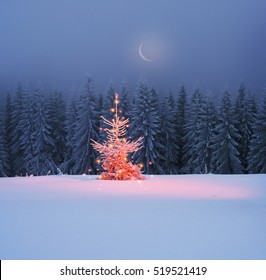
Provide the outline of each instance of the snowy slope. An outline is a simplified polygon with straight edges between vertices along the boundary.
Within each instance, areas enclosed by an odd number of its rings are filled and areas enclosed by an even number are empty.
[[[148,176],[142,181],[98,181],[95,176],[54,176],[19,178],[0,178],[0,259],[266,259],[266,175],[186,175],[166,176]]]

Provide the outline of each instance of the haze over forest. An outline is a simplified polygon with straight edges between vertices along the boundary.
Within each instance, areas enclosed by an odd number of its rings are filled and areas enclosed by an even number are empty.
[[[85,73],[90,73],[94,80],[97,92],[104,92],[111,79],[118,90],[122,80],[127,80],[130,93],[134,91],[139,77],[143,76],[163,92],[178,90],[183,83],[191,91],[196,86],[205,91],[210,90],[217,93],[227,85],[232,92],[237,92],[241,82],[245,82],[247,88],[259,95],[266,83],[266,2],[262,0],[213,1],[209,0],[197,1],[193,0],[183,1],[170,0],[166,1],[136,0],[137,1],[101,0],[60,1],[56,0],[38,1],[28,0],[24,1],[4,0],[0,2],[0,36],[1,40],[0,57],[0,90],[1,104],[8,91],[13,93],[19,81],[33,88],[41,81],[46,92],[58,89],[65,93],[79,92]],[[144,41],[144,53],[153,59],[152,63],[145,61],[138,55],[138,46]]]

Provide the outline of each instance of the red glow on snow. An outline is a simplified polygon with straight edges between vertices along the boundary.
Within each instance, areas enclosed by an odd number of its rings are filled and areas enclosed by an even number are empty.
[[[189,176],[183,175],[170,176],[164,175],[146,175],[144,180],[127,181],[105,180],[98,180],[99,176],[82,174],[81,176],[48,176],[13,178],[16,187],[6,187],[8,191],[13,192],[15,189],[20,192],[27,194],[27,198],[41,197],[42,198],[51,197],[52,192],[54,197],[72,199],[81,197],[85,199],[88,198],[103,198],[112,199],[112,197],[125,197],[123,198],[135,197],[153,199],[173,199],[196,200],[245,200],[266,197],[266,192],[261,186],[257,187],[253,180],[254,177],[217,175],[193,175]]]
[[[70,178],[68,179],[69,185],[61,186],[67,190],[73,183],[73,189],[78,193],[82,192],[86,196],[118,196],[133,197],[135,196],[151,198],[188,199],[196,199],[207,200],[250,199],[260,197],[259,193],[256,188],[252,188],[242,182],[243,178],[235,180],[233,180],[229,177],[221,175],[203,175],[187,176],[183,175],[169,176],[146,175],[144,180],[128,181],[97,180],[98,176],[87,176],[82,180]]]
[[[204,180],[205,182],[198,180],[187,180],[184,176],[176,177],[175,179],[171,178],[160,178],[160,176],[147,176],[145,180],[131,181],[122,182],[120,181],[108,181],[108,184],[97,183],[101,188],[101,193],[107,195],[130,196],[141,196],[159,198],[190,199],[248,199],[256,197],[256,192],[242,186],[237,186],[230,184]],[[96,189],[91,189],[88,184],[89,192]]]

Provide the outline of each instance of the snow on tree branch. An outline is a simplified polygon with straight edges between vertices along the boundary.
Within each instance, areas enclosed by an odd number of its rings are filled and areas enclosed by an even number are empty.
[[[106,180],[137,180],[142,179],[140,167],[131,163],[128,158],[128,154],[136,152],[142,148],[142,141],[143,137],[139,137],[136,141],[130,142],[125,137],[129,121],[128,119],[120,118],[118,115],[118,110],[119,98],[117,93],[115,93],[115,101],[114,99],[115,108],[111,108],[111,112],[114,112],[114,117],[111,121],[106,119],[102,115],[103,122],[108,126],[105,130],[107,134],[107,140],[103,144],[99,143],[92,139],[93,144],[92,145],[94,149],[98,151],[101,155],[102,161],[102,166],[105,171],[100,174],[99,179]]]

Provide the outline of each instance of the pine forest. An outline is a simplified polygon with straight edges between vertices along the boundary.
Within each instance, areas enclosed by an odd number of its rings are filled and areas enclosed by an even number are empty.
[[[162,95],[156,88],[149,86],[148,82],[143,79],[138,82],[135,91],[129,94],[127,88],[124,83],[117,91],[110,82],[105,93],[101,94],[96,93],[92,78],[86,78],[81,92],[70,98],[66,98],[63,94],[58,91],[48,94],[39,86],[30,91],[25,89],[20,82],[12,95],[8,94],[0,112],[0,177],[23,176],[34,176],[58,174],[99,174],[102,170],[98,152],[93,147],[93,140],[103,144],[107,137],[105,129],[106,124],[103,119],[109,120],[113,117],[112,110],[114,106],[115,92],[119,93],[119,117],[129,119],[128,127],[125,137],[130,141],[136,141],[141,138],[142,148],[130,153],[130,160],[141,168],[143,174],[229,174],[266,173],[266,97],[265,93],[262,102],[258,102],[253,94],[241,83],[238,92],[233,93],[226,89],[222,91],[217,98],[202,92],[199,87],[188,93],[184,85],[176,92],[171,92]]]

